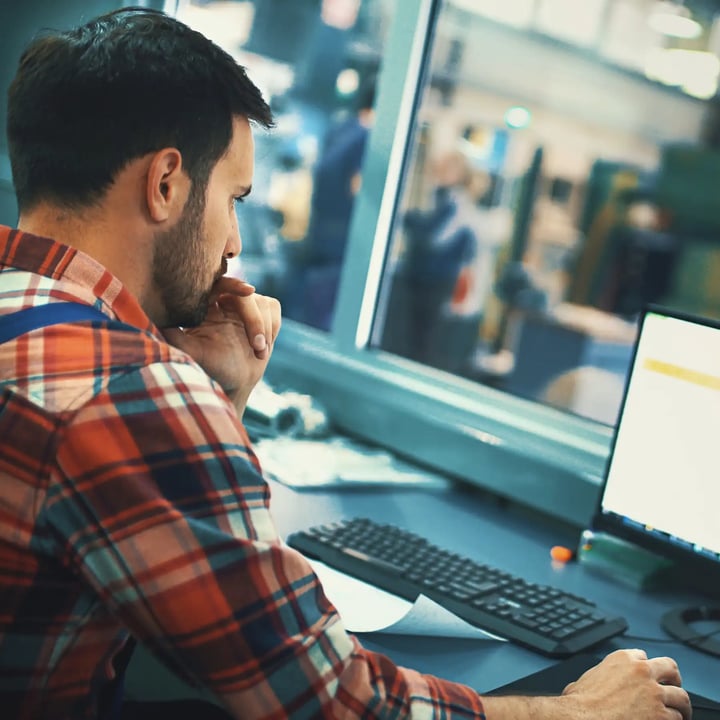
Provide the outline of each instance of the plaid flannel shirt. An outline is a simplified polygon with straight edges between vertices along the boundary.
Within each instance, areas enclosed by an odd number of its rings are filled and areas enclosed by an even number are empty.
[[[395,666],[389,659],[365,649],[345,629],[303,556],[281,543],[269,513],[269,490],[240,420],[224,393],[189,356],[168,345],[132,296],[113,275],[87,255],[51,240],[0,226],[0,315],[39,305],[67,300],[95,305],[111,318],[134,326],[139,332],[124,332],[90,321],[45,327],[0,345],[0,707],[5,718],[94,718],[102,689],[114,676],[112,661],[131,634],[177,672],[212,691],[236,717],[483,718],[481,699],[469,688]]]

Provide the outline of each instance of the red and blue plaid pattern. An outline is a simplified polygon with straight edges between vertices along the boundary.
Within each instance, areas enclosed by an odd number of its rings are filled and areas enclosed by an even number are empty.
[[[236,717],[483,718],[480,698],[471,689],[397,667],[386,658],[364,649],[344,628],[303,556],[281,543],[268,511],[269,491],[240,420],[222,390],[186,355],[166,343],[131,294],[105,269],[83,253],[43,238],[0,227],[0,315],[47,303],[66,301],[90,303],[114,319],[137,327],[141,332],[124,332],[88,322],[43,327],[0,345],[0,705],[4,718],[95,718],[100,694],[113,676],[112,660],[131,633],[184,677],[210,689]]]

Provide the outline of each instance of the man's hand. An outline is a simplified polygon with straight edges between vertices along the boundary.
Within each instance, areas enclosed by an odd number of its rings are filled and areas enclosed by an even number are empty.
[[[249,394],[262,377],[270,357],[281,323],[280,304],[276,299],[257,294],[251,285],[232,277],[223,277],[216,284],[207,317],[200,326],[183,330],[176,328],[163,329],[163,333],[168,342],[189,354],[215,380],[221,385],[242,416]]]
[[[677,665],[671,658],[663,657],[649,659],[643,650],[620,650],[610,654],[600,663],[586,672],[576,681],[567,686],[560,697],[525,698],[513,697],[488,697],[483,699],[488,720],[625,720],[690,720],[692,712],[688,695],[681,687],[681,678]]]
[[[676,662],[667,656],[649,659],[643,650],[621,650],[610,654],[598,665],[590,669],[576,681],[567,686],[563,692],[565,698],[575,701],[588,710],[597,709],[594,715],[597,719],[632,718],[639,720],[663,719],[672,720],[689,720],[691,713],[690,701],[686,691],[681,688],[681,676]]]

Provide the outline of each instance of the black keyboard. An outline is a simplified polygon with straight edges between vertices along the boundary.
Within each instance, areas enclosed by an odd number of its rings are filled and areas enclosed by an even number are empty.
[[[379,524],[363,517],[310,528],[288,536],[288,544],[308,556],[387,591],[412,601],[421,593],[475,626],[551,657],[565,657],[588,649],[627,630],[624,618],[605,615],[592,602],[549,586],[530,583],[518,577],[438,547],[422,537],[392,525]]]

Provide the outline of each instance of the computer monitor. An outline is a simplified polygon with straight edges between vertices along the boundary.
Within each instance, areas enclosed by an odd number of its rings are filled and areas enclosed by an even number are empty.
[[[720,323],[656,307],[648,307],[642,314],[636,344],[598,507],[592,524],[594,529],[629,541],[675,561],[695,587],[713,597],[720,597]]]

